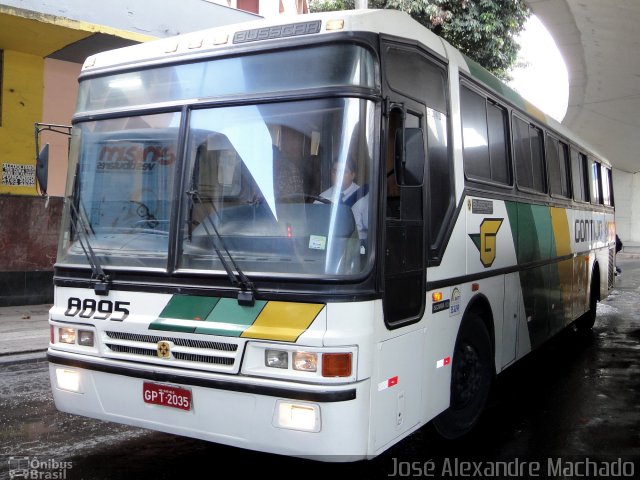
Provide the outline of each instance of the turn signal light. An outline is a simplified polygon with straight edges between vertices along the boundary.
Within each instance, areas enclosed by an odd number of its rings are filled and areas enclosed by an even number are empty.
[[[322,377],[349,377],[352,373],[352,353],[324,353],[322,356]]]

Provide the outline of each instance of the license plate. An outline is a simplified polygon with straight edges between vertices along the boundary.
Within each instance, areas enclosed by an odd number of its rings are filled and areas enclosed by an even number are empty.
[[[145,403],[159,405],[188,411],[192,409],[192,392],[188,389],[166,385],[144,382],[143,387],[143,399]]]

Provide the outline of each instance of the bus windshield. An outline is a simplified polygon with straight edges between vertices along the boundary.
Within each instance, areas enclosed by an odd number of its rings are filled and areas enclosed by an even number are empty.
[[[351,99],[324,99],[293,102],[205,109],[191,112],[188,140],[189,183],[183,204],[180,269],[220,269],[220,260],[211,247],[221,242],[242,269],[260,273],[273,273],[325,275],[359,273],[366,259],[370,197],[367,193],[370,182],[373,134],[372,126],[373,104],[365,100]],[[338,184],[347,188],[333,188],[333,184]],[[343,190],[350,198],[340,197]]]
[[[372,184],[374,141],[374,102],[352,98],[330,98],[250,105],[201,108],[190,111],[187,128],[181,129],[181,113],[165,113],[77,123],[72,142],[68,199],[76,208],[67,208],[58,263],[87,265],[87,260],[77,239],[77,231],[85,224],[89,242],[103,266],[225,273],[220,256],[230,257],[246,274],[273,275],[347,276],[360,274],[369,262],[368,232],[371,196],[367,187]],[[177,236],[178,251],[175,264],[168,264],[172,228]],[[184,156],[177,151],[180,143],[185,143]],[[179,142],[180,131],[186,132],[184,142]],[[176,185],[182,185],[180,192],[175,192]]]
[[[69,264],[87,264],[87,259],[77,239],[78,231],[85,233],[102,266],[137,266],[163,269],[167,267],[169,226],[177,161],[178,128],[180,123],[180,113],[167,113],[155,115],[136,116],[75,124],[72,134],[66,204],[57,262]]]

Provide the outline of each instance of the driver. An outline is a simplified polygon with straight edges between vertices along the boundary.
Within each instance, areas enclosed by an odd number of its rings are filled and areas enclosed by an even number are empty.
[[[355,162],[349,159],[345,162],[334,162],[331,169],[331,180],[332,186],[320,194],[320,197],[333,201],[339,201],[351,207],[354,217],[360,241],[362,246],[366,246],[366,242],[368,233],[368,190],[367,185],[361,187],[354,181],[357,174]],[[340,193],[335,192],[336,182],[340,181]],[[339,194],[339,198],[335,197]]]

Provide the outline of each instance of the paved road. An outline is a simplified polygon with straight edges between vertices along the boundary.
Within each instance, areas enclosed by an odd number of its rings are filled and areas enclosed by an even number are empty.
[[[45,350],[48,346],[49,338],[49,327],[47,322],[50,305],[36,305],[29,306],[0,307],[0,357],[17,352],[26,353]]]

